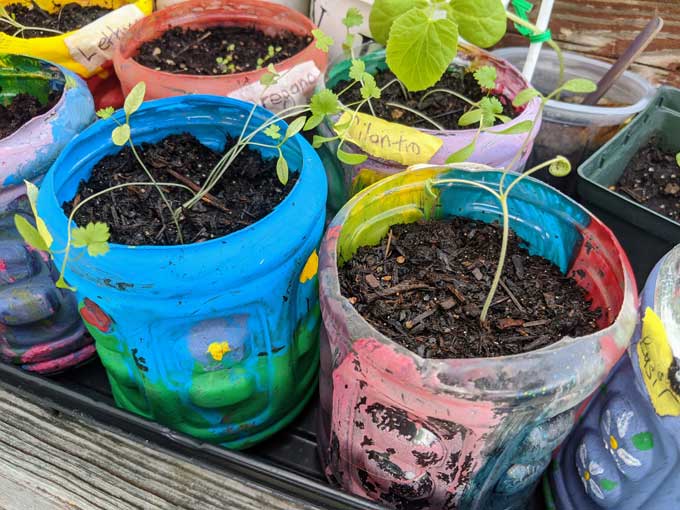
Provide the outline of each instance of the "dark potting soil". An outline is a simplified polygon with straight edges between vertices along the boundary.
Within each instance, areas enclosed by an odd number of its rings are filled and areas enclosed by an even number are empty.
[[[0,139],[7,137],[16,131],[23,125],[35,117],[43,114],[49,111],[58,101],[61,95],[57,93],[53,93],[49,95],[47,103],[43,105],[36,97],[26,93],[21,93],[14,96],[11,103],[7,106],[0,104]]]
[[[111,9],[95,6],[84,6],[74,3],[63,4],[60,9],[53,13],[49,13],[34,3],[31,8],[18,4],[11,4],[6,7],[7,12],[20,24],[27,27],[44,28],[66,32],[78,29],[109,13]],[[58,35],[52,32],[37,30],[26,30],[17,35],[21,37],[52,37]],[[18,30],[0,19],[0,31],[12,35]]]
[[[144,43],[134,59],[141,64],[154,69],[175,73],[198,75],[221,75],[249,71],[275,64],[293,56],[308,46],[312,40],[312,36],[301,36],[288,32],[284,32],[276,36],[270,36],[253,27],[235,26],[216,26],[205,29],[185,29],[178,27],[168,30],[158,39]],[[223,59],[222,63],[218,63],[218,58]]]
[[[658,141],[653,138],[648,145],[640,149],[627,166],[619,181],[612,189],[657,212],[675,221],[680,222],[680,172],[674,152],[666,152],[659,148]]]
[[[223,236],[251,225],[271,212],[288,194],[297,180],[297,174],[291,171],[287,185],[283,186],[276,175],[276,159],[263,159],[260,153],[246,147],[230,167],[222,179],[210,192],[216,206],[201,201],[190,210],[185,210],[179,221],[185,244],[199,242]],[[82,226],[97,221],[108,223],[111,234],[110,242],[129,245],[178,245],[177,231],[169,211],[153,186],[135,186],[123,188],[106,193],[85,204],[76,214],[75,223]],[[196,184],[202,184],[222,154],[207,147],[190,134],[170,135],[156,144],[144,143],[135,148],[157,182],[187,184],[171,174],[183,176]],[[88,181],[82,181],[73,200],[62,205],[68,215],[75,204],[97,192],[118,184],[129,182],[149,182],[148,177],[134,157],[130,148],[126,146],[119,153],[105,157],[96,164]],[[165,186],[164,190],[173,210],[192,197],[186,189]],[[227,140],[225,151],[234,144],[232,140]]]
[[[494,275],[500,249],[502,232],[500,227],[462,218],[454,218],[449,221],[436,221],[394,226],[379,246],[361,248],[339,271],[342,294],[350,300],[359,313],[385,335],[421,356],[428,358],[462,358],[502,356],[532,351],[555,342],[567,335],[575,337],[592,333],[599,329],[596,323],[600,311],[590,311],[584,292],[574,280],[563,275],[555,265],[543,258],[529,255],[515,235],[511,235],[502,279],[488,316],[488,329],[480,326],[479,317]]]
[[[486,95],[470,72],[459,66],[452,66],[433,87],[424,91],[410,92],[405,96],[401,86],[396,82],[381,92],[381,98],[371,100],[371,105],[377,117],[390,121],[422,129],[436,129],[431,123],[416,114],[389,104],[400,104],[422,113],[448,130],[469,129],[458,125],[459,118],[471,108],[468,103],[450,94],[439,92],[428,96],[419,107],[420,99],[430,90],[439,88],[446,89],[459,93],[473,101],[479,101]],[[362,100],[359,86],[354,86],[342,95],[341,100],[345,105]],[[377,72],[374,76],[379,87],[383,87],[397,78],[390,70],[386,69]],[[503,104],[503,115],[513,118],[517,115],[511,101],[502,95],[490,94]],[[351,81],[342,81],[332,89],[337,94],[349,85]],[[367,103],[360,111],[369,114],[373,113]]]

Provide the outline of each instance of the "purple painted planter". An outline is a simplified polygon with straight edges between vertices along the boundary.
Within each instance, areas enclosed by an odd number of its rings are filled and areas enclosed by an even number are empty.
[[[424,359],[387,338],[364,320],[340,290],[337,268],[361,246],[377,244],[394,224],[415,222],[433,215],[438,218],[461,216],[487,222],[498,221],[501,211],[495,197],[470,185],[435,186],[440,192],[434,197],[424,188],[428,179],[451,178],[473,180],[497,189],[501,174],[497,171],[426,168],[403,172],[380,181],[353,197],[331,222],[321,248],[319,277],[322,318],[320,391],[321,407],[318,439],[328,478],[353,493],[379,501],[396,509],[525,510],[532,491],[550,460],[552,451],[572,428],[576,408],[599,386],[624,352],[634,331],[637,315],[637,292],[628,260],[611,232],[585,209],[550,187],[529,177],[518,184],[509,199],[511,228],[525,241],[532,253],[547,257],[578,282],[601,313],[599,332],[579,338],[565,338],[545,348],[514,356],[468,359]]]
[[[618,364],[599,394],[590,404],[579,426],[570,437],[554,462],[549,477],[551,490],[547,494],[549,507],[561,510],[598,510],[602,509],[633,510],[643,509],[674,510],[680,507],[680,485],[677,478],[680,465],[680,312],[680,244],[659,262],[649,277],[641,297],[641,314],[643,319],[627,355]],[[665,330],[665,336],[653,327],[654,318],[648,315],[648,307],[657,314]]]
[[[440,131],[428,129],[418,129],[421,133],[438,138],[442,141],[442,145],[431,158],[424,157],[420,160],[411,160],[407,162],[385,159],[368,154],[368,159],[362,164],[355,166],[343,164],[335,156],[335,145],[322,146],[320,153],[329,178],[329,208],[335,212],[352,196],[365,187],[383,178],[405,170],[410,165],[422,163],[444,164],[448,156],[471,143],[476,133],[477,129],[465,129]],[[521,122],[529,120],[534,122],[531,139],[521,157],[511,170],[521,171],[533,147],[533,140],[540,129],[541,120],[539,116],[540,98],[534,98],[523,109],[519,115],[510,122],[499,125],[480,135],[474,152],[468,161],[487,165],[494,168],[504,168],[510,164],[520,149],[529,133],[511,135],[495,135],[492,131],[502,131]],[[474,46],[462,44],[454,63],[474,67],[491,65],[497,69],[499,87],[496,92],[511,102],[517,93],[530,86],[520,72],[508,62]],[[344,60],[329,68],[326,79],[326,85],[329,89],[348,77],[350,61]],[[368,72],[386,68],[384,50],[368,52],[369,46],[363,46],[364,53],[358,57],[365,61]],[[323,136],[334,136],[327,120],[318,129]],[[354,152],[366,152],[348,143],[347,148]]]

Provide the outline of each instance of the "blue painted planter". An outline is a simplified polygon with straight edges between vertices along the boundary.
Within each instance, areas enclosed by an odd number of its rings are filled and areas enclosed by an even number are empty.
[[[678,368],[680,340],[680,244],[657,264],[648,279],[641,297],[642,324],[628,353],[616,366],[602,390],[591,402],[582,420],[553,464],[546,487],[549,506],[561,510],[599,510],[607,507],[622,510],[672,510],[680,508],[680,487],[677,474],[680,463],[680,373]],[[653,317],[648,316],[648,307],[658,315],[664,327],[655,329]]]
[[[93,99],[84,81],[70,71],[43,60],[25,56],[0,54],[0,102],[6,102],[20,92],[28,92],[46,102],[49,92],[61,94],[60,99],[53,108],[44,114],[33,118],[8,137],[0,139],[0,204],[7,204],[23,193],[23,180],[37,181],[44,174],[70,140],[95,120]]]
[[[290,194],[266,217],[247,228],[221,238],[192,245],[132,247],[112,244],[109,254],[94,259],[81,249],[73,254],[81,259],[69,265],[65,278],[76,288],[82,315],[92,333],[119,406],[199,438],[239,449],[264,439],[292,420],[315,390],[318,361],[318,330],[320,318],[316,272],[318,259],[316,251],[325,221],[326,178],[318,156],[300,135],[285,144],[283,150],[292,171],[301,173]],[[237,136],[252,105],[236,100],[212,96],[193,95],[146,102],[132,118],[132,136],[136,143],[157,141],[171,134],[189,132],[214,149],[222,148],[227,133]],[[100,121],[84,132],[65,149],[45,177],[37,206],[53,236],[56,251],[65,246],[67,219],[59,205],[73,197],[80,180],[88,178],[94,165],[104,156],[120,151],[109,139],[114,121]],[[253,128],[270,118],[272,114],[258,107],[250,124]],[[275,152],[265,149],[262,154],[273,157]],[[121,110],[113,118],[124,119]],[[264,134],[254,140],[266,142]]]

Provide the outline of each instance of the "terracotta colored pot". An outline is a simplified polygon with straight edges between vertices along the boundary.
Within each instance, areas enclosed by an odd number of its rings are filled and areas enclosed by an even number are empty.
[[[265,87],[258,82],[267,69],[216,76],[203,76],[156,71],[135,61],[134,57],[143,43],[157,39],[170,28],[178,26],[195,29],[200,29],[218,25],[223,26],[243,25],[255,27],[269,34],[275,34],[284,30],[300,35],[310,35],[315,26],[307,17],[285,6],[257,0],[244,0],[237,2],[230,0],[194,0],[171,6],[155,13],[132,26],[114,53],[114,65],[125,95],[137,82],[146,81],[148,99],[159,98],[196,93],[228,96],[252,102],[257,102],[269,109],[277,111],[296,104],[304,104],[312,94],[318,79],[322,76],[327,64],[327,55],[315,47],[314,41],[298,54],[275,65],[278,72],[288,71],[277,84],[269,87],[263,95]]]

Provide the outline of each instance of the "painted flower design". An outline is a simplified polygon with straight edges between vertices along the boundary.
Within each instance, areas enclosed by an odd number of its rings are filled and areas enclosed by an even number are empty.
[[[624,438],[626,438],[631,420],[634,416],[633,411],[627,410],[617,414],[613,420],[611,411],[607,409],[604,416],[603,426],[606,437],[603,438],[606,447],[612,455],[620,470],[625,471],[624,465],[630,467],[639,467],[642,465],[639,459],[624,448],[621,443]]]
[[[604,469],[595,461],[590,459],[588,453],[588,449],[585,443],[581,443],[578,453],[579,461],[579,474],[585,490],[589,494],[601,500],[605,500],[605,493],[602,491],[612,491],[618,484],[615,482],[601,477],[604,473]]]

